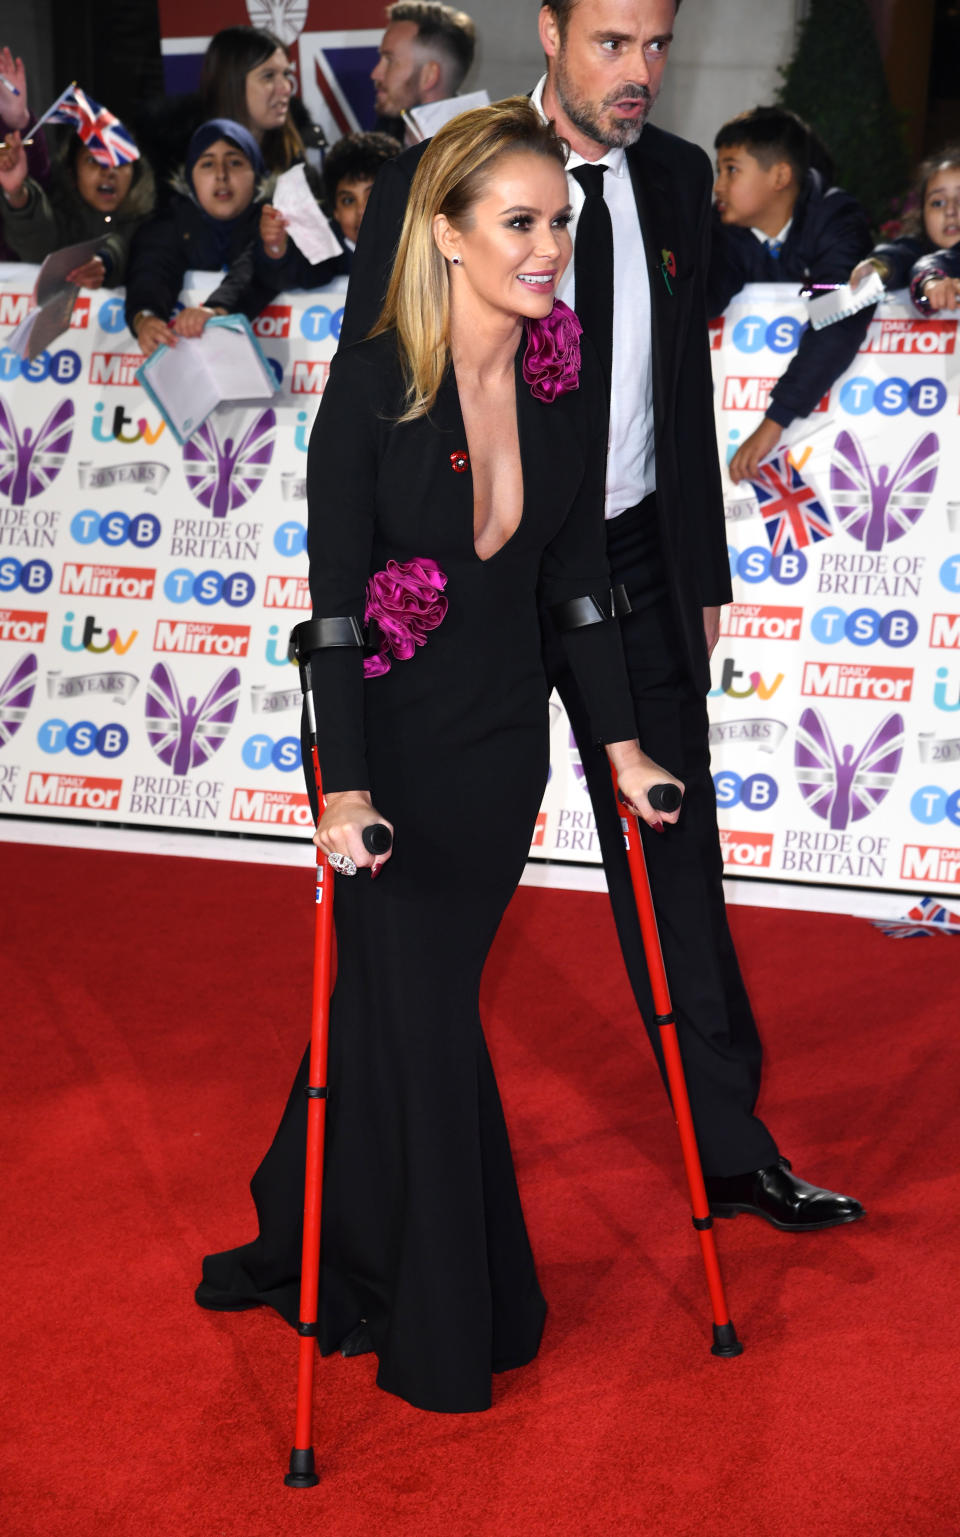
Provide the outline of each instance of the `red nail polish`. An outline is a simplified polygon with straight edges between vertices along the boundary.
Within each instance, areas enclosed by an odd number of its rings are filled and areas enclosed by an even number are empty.
[[[660,821],[649,824],[652,828],[652,829],[658,833],[662,833],[664,829],[664,824]]]
[[[375,862],[371,867],[370,872],[371,880],[375,880],[380,874],[383,866]]]

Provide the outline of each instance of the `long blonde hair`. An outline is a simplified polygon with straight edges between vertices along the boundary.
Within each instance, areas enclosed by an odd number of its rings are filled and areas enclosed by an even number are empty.
[[[555,159],[563,168],[569,148],[550,123],[544,122],[527,97],[512,97],[488,106],[464,112],[441,128],[427,147],[414,174],[394,267],[381,314],[371,332],[371,337],[395,328],[408,379],[405,406],[400,422],[410,421],[428,413],[433,406],[450,357],[449,273],[434,239],[433,220],[442,213],[460,231],[470,227],[472,208],[485,192],[496,159],[510,153],[529,152]]]

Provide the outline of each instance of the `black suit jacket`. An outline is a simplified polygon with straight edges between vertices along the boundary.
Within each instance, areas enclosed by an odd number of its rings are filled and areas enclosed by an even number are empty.
[[[711,226],[712,170],[704,152],[679,138],[649,125],[627,156],[645,246],[651,299],[657,502],[664,562],[688,668],[699,688],[709,689],[709,667],[703,630],[702,607],[729,602],[731,591],[714,416],[706,298]],[[426,146],[420,143],[380,169],[364,215],[351,274],[340,343],[358,341],[370,331],[379,313],[392,268],[413,175]]]

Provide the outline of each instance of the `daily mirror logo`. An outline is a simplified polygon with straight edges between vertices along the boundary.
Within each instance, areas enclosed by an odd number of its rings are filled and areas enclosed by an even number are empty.
[[[30,772],[25,798],[27,804],[48,807],[64,807],[94,811],[117,811],[123,784],[122,779],[54,773]]]

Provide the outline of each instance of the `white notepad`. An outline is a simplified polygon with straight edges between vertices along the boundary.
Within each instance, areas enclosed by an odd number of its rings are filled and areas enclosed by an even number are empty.
[[[183,445],[222,401],[268,399],[275,393],[277,385],[246,317],[237,314],[211,317],[199,338],[178,338],[176,347],[159,346],[137,371],[136,377],[161,412],[178,442]]]
[[[851,316],[883,299],[886,291],[879,273],[874,269],[868,278],[862,281],[854,291],[849,284],[841,285],[831,292],[807,300],[808,314],[812,329],[819,330]]]

